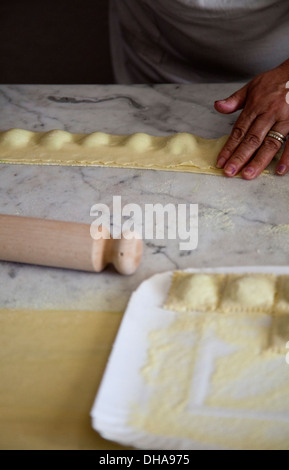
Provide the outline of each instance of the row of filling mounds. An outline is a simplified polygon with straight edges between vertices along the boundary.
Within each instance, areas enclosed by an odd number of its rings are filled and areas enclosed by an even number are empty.
[[[30,146],[38,146],[50,151],[60,150],[69,144],[87,149],[106,147],[124,147],[136,152],[144,152],[152,150],[159,150],[163,149],[175,155],[191,153],[200,145],[210,142],[206,139],[187,133],[179,133],[168,136],[159,137],[153,136],[143,133],[136,133],[129,135],[114,135],[101,132],[94,132],[90,134],[75,134],[62,130],[53,130],[46,132],[34,132],[23,129],[11,129],[0,133],[0,148],[11,149],[21,149]],[[213,139],[213,140],[217,141],[220,139]]]
[[[176,271],[173,276],[171,285],[167,299],[165,303],[164,308],[178,312],[198,311],[200,312],[204,311],[226,313],[266,313],[274,315],[289,315],[289,275],[284,275],[278,276],[271,274],[214,274],[200,273],[194,274],[178,271]]]

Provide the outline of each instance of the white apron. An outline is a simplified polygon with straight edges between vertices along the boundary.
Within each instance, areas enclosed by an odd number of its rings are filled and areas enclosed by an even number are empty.
[[[225,82],[247,80],[262,72],[273,68],[289,58],[289,0],[110,0],[110,21],[111,49],[115,78],[118,83],[148,83]]]

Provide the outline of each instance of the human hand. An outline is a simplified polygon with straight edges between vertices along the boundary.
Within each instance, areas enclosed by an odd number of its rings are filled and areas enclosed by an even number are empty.
[[[244,179],[251,180],[257,177],[269,164],[282,146],[282,142],[266,135],[272,130],[286,137],[289,133],[289,60],[274,69],[257,76],[249,83],[225,100],[216,101],[215,109],[224,114],[230,114],[240,109],[244,109],[235,124],[229,139],[218,156],[217,167],[223,168],[226,176],[233,177],[241,171]],[[289,172],[289,140],[275,172],[281,176]]]

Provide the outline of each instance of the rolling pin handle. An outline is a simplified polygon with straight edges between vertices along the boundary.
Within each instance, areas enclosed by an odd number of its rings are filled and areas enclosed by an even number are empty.
[[[5,261],[87,271],[98,272],[102,271],[111,262],[119,273],[128,275],[133,273],[139,265],[142,254],[142,240],[136,238],[115,240],[111,239],[104,233],[102,238],[95,240],[91,237],[90,226],[85,224],[81,224],[4,215],[0,215],[0,260]]]

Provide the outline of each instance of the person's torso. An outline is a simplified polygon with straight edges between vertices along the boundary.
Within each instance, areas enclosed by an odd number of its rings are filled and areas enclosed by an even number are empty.
[[[141,75],[141,62],[147,75],[150,67],[152,82],[154,77],[164,81],[174,78],[178,81],[215,81],[225,81],[245,79],[278,65],[289,57],[289,0],[148,0],[113,0],[121,30],[128,62]]]

